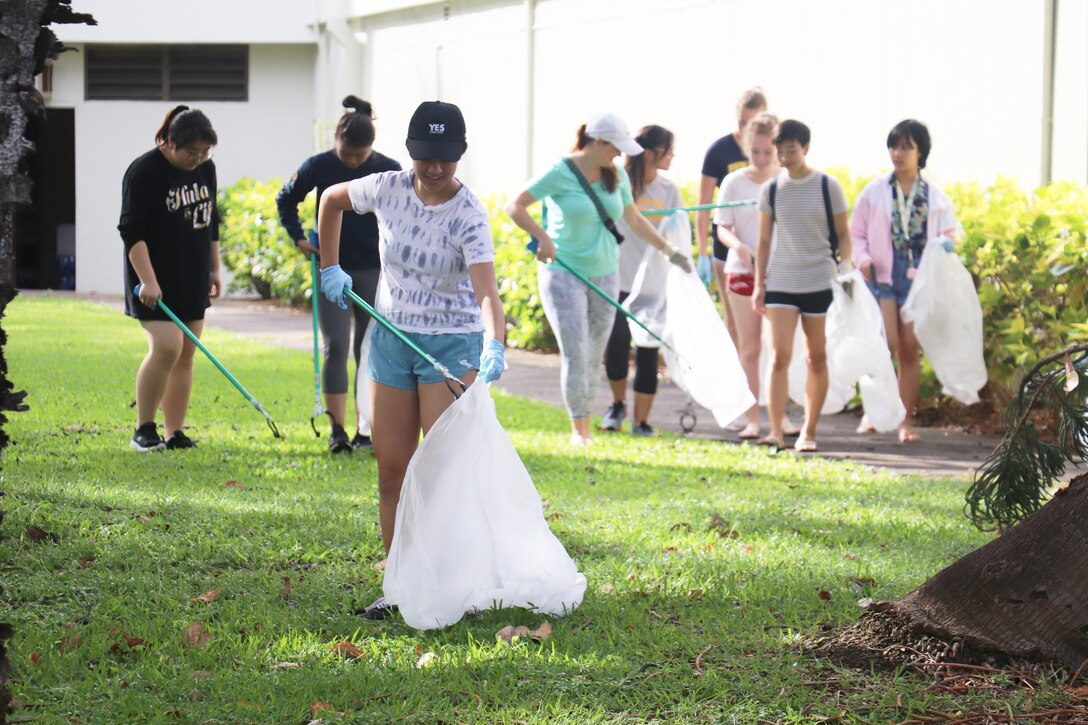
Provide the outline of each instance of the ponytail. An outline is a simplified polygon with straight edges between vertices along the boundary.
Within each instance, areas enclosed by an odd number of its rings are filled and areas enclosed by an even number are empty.
[[[342,105],[346,110],[338,122],[335,133],[335,138],[349,146],[356,147],[372,147],[376,136],[375,128],[373,124],[374,116],[372,106],[369,102],[352,95],[348,95],[342,100]]]
[[[200,140],[215,146],[218,141],[217,134],[213,128],[209,119],[199,110],[190,110],[188,106],[178,105],[167,114],[155,137],[156,145],[163,145],[170,141],[178,148],[187,146],[195,141]]]
[[[658,125],[647,125],[642,128],[633,139],[647,151],[658,152],[663,149],[667,150],[672,147],[674,136],[672,132]],[[650,161],[648,152],[634,157],[626,156],[625,167],[631,182],[633,198],[637,199],[645,189],[646,166]]]

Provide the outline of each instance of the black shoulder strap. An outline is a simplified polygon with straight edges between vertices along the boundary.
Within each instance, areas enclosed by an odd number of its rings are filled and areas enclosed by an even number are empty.
[[[622,243],[623,237],[616,227],[614,221],[606,212],[599,198],[572,158],[568,157],[564,157],[564,161],[571,171],[593,204],[603,224],[616,239],[617,244]]]
[[[829,229],[829,242],[833,258],[838,260],[838,250],[839,242],[830,197],[829,182],[829,178],[827,174],[822,174],[821,180],[823,197],[826,216]]]
[[[775,207],[777,184],[777,177],[772,179],[769,188],[769,199],[771,210],[772,220],[776,220]]]

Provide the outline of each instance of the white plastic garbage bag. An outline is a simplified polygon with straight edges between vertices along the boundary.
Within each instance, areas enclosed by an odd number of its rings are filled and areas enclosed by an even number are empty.
[[[833,301],[828,313],[826,327],[829,376],[843,385],[859,384],[863,407],[870,422],[876,430],[884,432],[896,429],[906,417],[906,410],[898,394],[897,379],[885,335],[881,310],[859,271],[854,270],[850,273],[838,275],[832,280]]]
[[[803,406],[805,402],[805,391],[808,373],[805,351],[805,340],[799,319],[795,327],[793,351],[788,372],[788,396],[795,404]],[[760,359],[760,405],[767,405],[768,401],[767,397],[769,382],[772,345],[772,335],[770,322],[765,317],[762,324],[762,341]],[[829,386],[821,411],[821,415],[831,415],[842,411],[853,396],[853,387],[840,382],[833,376],[829,376]]]
[[[487,384],[476,383],[446,410],[427,434],[408,465],[395,522],[395,533],[385,569],[384,596],[397,605],[407,624],[418,629],[442,628],[460,620],[465,613],[492,608],[518,606],[557,616],[571,611],[581,603],[587,583],[544,519],[540,497],[528,473],[497,418]]]
[[[659,337],[663,337],[666,320],[666,300],[667,280],[671,262],[654,247],[646,245],[629,294],[622,306]],[[675,212],[662,219],[659,231],[672,246],[686,253],[690,260],[691,236],[690,222],[686,213]],[[632,340],[637,347],[660,348],[660,342],[651,335],[640,325],[628,319]]]
[[[705,287],[694,272],[686,273],[669,263],[666,285],[666,339],[674,350],[664,348],[663,352],[670,377],[698,403],[711,411],[718,425],[724,428],[757,402],[750,390],[735,347]],[[662,234],[673,229],[672,225],[681,230],[675,241],[666,236],[677,249],[691,251],[690,225],[686,215],[672,215],[662,226]],[[682,232],[685,227],[689,231],[685,241]],[[677,217],[682,221],[672,222]]]
[[[379,323],[371,320],[364,335],[360,350],[360,359],[356,371],[355,389],[356,393],[356,407],[359,412],[358,425],[358,433],[367,436],[371,435],[369,378],[367,372],[368,362],[373,331]]]
[[[903,321],[914,324],[914,331],[942,386],[942,392],[966,404],[979,403],[978,393],[988,380],[983,351],[983,328],[982,311],[971,276],[957,254],[945,252],[941,246],[942,238],[927,244],[909,294],[900,312]]]

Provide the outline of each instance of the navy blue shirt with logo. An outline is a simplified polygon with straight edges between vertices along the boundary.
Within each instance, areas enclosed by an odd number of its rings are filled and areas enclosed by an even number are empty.
[[[177,168],[156,148],[138,157],[126,170],[122,183],[122,204],[118,229],[124,243],[126,314],[142,320],[170,320],[161,310],[146,307],[134,296],[133,289],[140,281],[128,258],[129,251],[141,240],[146,244],[152,268],[162,292],[162,299],[182,321],[202,320],[209,304],[211,242],[219,240],[219,216],[216,202],[217,184],[215,164],[209,159],[192,171]]]
[[[277,195],[276,201],[281,223],[294,241],[306,238],[298,214],[298,206],[312,189],[317,188],[317,204],[319,212],[322,194],[332,185],[365,177],[375,173],[402,170],[398,162],[373,150],[365,163],[353,169],[345,166],[333,149],[307,158]],[[376,217],[371,213],[361,215],[346,211],[342,218],[339,258],[341,267],[350,270],[377,269],[380,265],[378,246],[379,235]]]

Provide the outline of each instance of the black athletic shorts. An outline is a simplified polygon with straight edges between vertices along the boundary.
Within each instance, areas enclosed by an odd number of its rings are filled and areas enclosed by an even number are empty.
[[[765,297],[765,306],[770,307],[782,307],[798,309],[803,316],[825,316],[831,304],[833,297],[832,291],[829,289],[811,293],[795,293],[771,291],[767,291]]]

